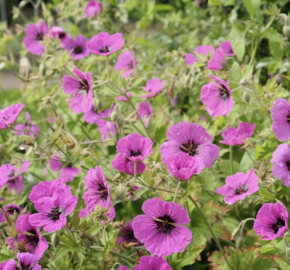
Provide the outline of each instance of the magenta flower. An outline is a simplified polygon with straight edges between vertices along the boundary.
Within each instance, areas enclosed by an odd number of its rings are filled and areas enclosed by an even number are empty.
[[[129,270],[127,266],[119,266],[117,270]]]
[[[271,159],[271,163],[274,165],[272,169],[272,171],[273,175],[279,179],[282,179],[285,186],[290,187],[290,146],[286,143],[279,145],[273,154],[273,158]]]
[[[98,124],[98,128],[100,132],[102,135],[102,140],[110,139],[111,137],[110,138],[109,134],[116,135],[117,133],[116,127],[114,123],[109,121],[101,120],[99,120],[97,124]]]
[[[142,209],[145,215],[138,215],[133,221],[133,228],[135,237],[142,243],[144,243],[146,248],[151,254],[162,257],[168,256],[174,253],[183,252],[188,245],[190,244],[192,236],[191,230],[184,226],[180,226],[190,222],[187,211],[179,204],[171,202],[165,202],[158,198],[150,199],[144,202]]]
[[[65,30],[61,27],[57,26],[53,26],[50,31],[50,35],[52,38],[56,38],[60,40],[61,47],[64,48],[65,48],[66,44],[67,41],[65,40],[70,39],[70,36],[67,34],[66,34]]]
[[[133,162],[137,162],[141,161],[151,154],[152,152],[152,147],[153,143],[151,139],[142,137],[141,135],[137,133],[133,133],[119,140],[116,147],[118,152],[128,159],[129,160]]]
[[[87,190],[84,194],[84,200],[85,204],[89,211],[94,211],[96,206],[96,205],[100,205],[102,207],[106,207],[111,204],[110,188],[108,183],[107,183],[102,170],[100,167],[96,166],[95,169],[90,169],[85,177],[85,183]]]
[[[18,214],[22,212],[23,209],[20,207],[14,204],[10,204],[4,207],[3,208],[6,214],[9,216],[14,214],[14,212]],[[5,222],[6,220],[4,215],[1,211],[0,213],[0,222]],[[28,210],[27,213],[29,213]]]
[[[119,244],[121,244],[126,241],[127,242],[134,243],[138,243],[139,241],[135,238],[133,229],[132,225],[133,221],[131,221],[127,223],[120,231],[121,236],[117,240]]]
[[[75,176],[79,174],[80,170],[76,167],[72,167],[74,166],[65,162],[59,162],[55,160],[50,159],[49,161],[51,169],[54,171],[58,171],[60,170],[59,178],[63,179],[66,182],[70,182],[74,180]],[[51,158],[59,160],[61,160],[58,155],[54,154],[51,157]]]
[[[17,241],[19,243],[23,241],[23,239],[29,252],[33,254],[38,257],[42,257],[43,253],[47,250],[49,246],[45,238],[42,237],[38,227],[34,226],[31,225],[29,221],[29,215],[26,214],[19,216],[16,223],[16,227],[18,232],[18,236]],[[12,243],[12,248],[15,249],[14,239],[12,237],[8,237],[8,241]]]
[[[276,80],[276,83],[281,83],[282,79],[283,81],[283,76],[281,75],[279,75]],[[277,76],[273,73],[272,72],[269,76],[270,80],[271,79],[275,76]]]
[[[129,174],[134,175],[134,162],[131,161],[127,158],[121,154],[119,154],[113,159],[112,164],[115,169],[125,173],[125,174]],[[136,173],[139,174],[143,173],[146,168],[146,164],[141,161],[136,163]]]
[[[224,140],[220,141],[219,142],[223,144],[234,146],[243,144],[244,140],[252,136],[253,133],[256,126],[256,124],[255,123],[251,125],[251,124],[244,122],[241,122],[236,130],[234,127],[229,127],[225,130],[223,131],[222,136]]]
[[[149,101],[145,101],[147,102],[141,102],[138,107],[138,112],[142,120],[143,118],[143,121],[145,117],[145,127],[148,128],[149,123],[150,119],[154,112],[151,105]]]
[[[196,159],[196,167],[200,170],[204,169],[205,167],[209,168],[212,166],[219,155],[219,148],[215,145],[211,143],[212,139],[210,135],[207,133],[206,129],[199,125],[194,123],[184,122],[180,122],[168,128],[167,135],[168,141],[163,143],[160,151],[162,160],[166,165],[168,159],[173,155],[182,152],[186,153],[192,159]]]
[[[283,98],[278,98],[274,103],[274,105],[271,111],[272,118],[273,120],[272,129],[276,136],[279,141],[285,141],[290,139],[290,104]]]
[[[213,52],[213,56],[212,57],[208,62],[206,69],[213,70],[222,70],[223,68],[223,67],[222,63],[226,63],[226,59],[225,59],[221,49],[219,48]]]
[[[123,95],[120,96],[116,99],[119,101],[127,101],[127,97]],[[126,94],[130,99],[132,97],[132,93],[128,92]],[[125,93],[126,91],[124,88],[120,89],[123,90],[121,91]]]
[[[136,60],[135,55],[133,50],[129,51],[126,51],[124,52],[119,56],[114,68],[116,69],[114,70],[119,70],[124,71],[121,76],[124,77],[125,77],[129,75],[135,70],[136,70]]]
[[[230,40],[229,40],[222,42],[219,47],[220,48],[223,55],[226,56],[230,57],[235,56],[235,52],[234,54]]]
[[[233,93],[229,85],[226,81],[220,79],[212,75],[209,75],[217,82],[211,82],[208,84],[202,86],[200,98],[204,105],[206,105],[208,114],[214,117],[220,116],[224,116],[228,115],[231,111],[234,105],[234,99],[230,96],[234,94]]]
[[[39,226],[37,227],[43,226],[43,230],[49,232],[59,230],[66,225],[66,217],[72,212],[74,208],[77,203],[77,197],[72,195],[70,189],[57,189],[51,198],[47,197],[42,198],[37,201],[34,206],[39,213],[33,214],[29,217],[29,222],[34,226]]]
[[[14,123],[21,112],[23,107],[24,107],[24,104],[18,103],[19,104],[14,104],[5,108],[6,109],[0,110],[0,129],[5,129],[7,128]]]
[[[89,56],[90,52],[86,45],[87,45],[88,41],[87,37],[83,36],[84,35],[79,35],[74,39],[70,37],[67,37],[67,38],[63,40],[62,45],[63,48],[67,50],[68,53],[70,53],[72,59],[76,61],[86,57]]]
[[[32,54],[36,55],[40,55],[44,53],[46,46],[40,43],[45,39],[43,39],[46,34],[48,34],[49,30],[47,25],[44,21],[40,21],[39,25],[32,23],[27,26],[25,30],[26,37],[25,35],[23,42],[27,50]]]
[[[224,186],[217,188],[216,193],[221,194],[219,195],[225,196],[224,200],[227,204],[231,205],[240,200],[244,200],[247,196],[256,192],[260,189],[258,183],[259,179],[256,175],[254,171],[254,169],[250,170],[247,174],[240,172],[233,175],[227,177],[226,179],[226,183]]]
[[[87,123],[92,124],[97,124],[97,125],[103,121],[105,121],[101,119],[110,117],[112,112],[114,108],[114,104],[111,108],[106,109],[101,112],[98,112],[93,105],[92,105],[88,111],[84,113],[84,119]]]
[[[185,60],[187,64],[188,66],[189,64],[189,66],[194,64],[194,63],[198,62],[198,60],[195,55],[188,53],[185,55]]]
[[[112,221],[115,217],[115,208],[109,204],[108,205],[100,206],[102,210],[103,209],[108,207],[109,209],[107,213],[106,214],[107,218],[108,216],[109,221]],[[93,211],[91,211],[87,208],[83,208],[85,209],[82,209],[78,216],[78,217],[82,219],[83,218],[90,214],[90,212],[94,212],[95,208]],[[102,223],[105,223],[106,221],[101,220]]]
[[[37,264],[40,259],[40,258],[30,253],[19,253],[16,255],[18,260],[18,264],[12,259],[6,262],[6,264],[3,269],[4,270],[41,270],[41,266],[38,264]]]
[[[0,168],[0,188],[5,186],[7,185],[8,190],[10,193],[13,188],[17,194],[21,192],[23,188],[23,184],[22,177],[21,175],[27,171],[31,163],[23,161],[21,168],[17,168],[13,165],[9,164],[3,164]]]
[[[199,174],[202,170],[203,168],[197,166],[199,165],[195,159],[188,158],[188,154],[187,154],[183,152],[179,152],[175,154],[170,156],[167,160],[166,165],[168,170],[176,179],[181,180],[187,180],[191,178],[193,174]]]
[[[39,127],[36,125],[32,124],[32,121],[29,113],[27,111],[25,115],[26,116],[27,122],[23,123],[24,124],[19,124],[14,127],[15,131],[15,134],[19,136],[23,134],[25,134],[29,136],[33,135],[35,140],[37,138],[39,131]],[[17,131],[18,130],[20,131]],[[26,131],[23,131],[24,130]]]
[[[90,51],[92,53],[97,55],[108,56],[114,52],[118,50],[123,46],[124,42],[122,38],[122,34],[120,33],[113,34],[111,37],[109,33],[104,32],[102,32],[92,37],[92,39],[87,43],[87,47]]]
[[[66,186],[66,185],[63,179],[58,178],[51,182],[52,181],[44,181],[40,182],[32,188],[32,190],[28,198],[29,198],[32,203],[36,203],[39,199],[46,197],[52,197],[57,189],[70,189],[70,187]]]
[[[140,97],[144,98],[148,98],[156,96],[160,91],[162,91],[165,81],[164,80],[162,81],[161,82],[159,78],[153,78],[147,82],[146,87],[143,87],[143,90],[149,92],[149,94],[143,95]]]
[[[196,48],[194,51],[196,54],[203,54],[204,57],[207,57],[210,52],[214,50],[214,48],[212,46],[208,45],[201,45],[197,47]]]
[[[90,0],[87,4],[85,8],[85,14],[87,18],[92,17],[96,15],[102,11],[102,6],[101,2],[93,0]]]
[[[73,73],[79,78],[76,78],[72,76],[65,75],[63,78],[63,89],[66,94],[73,94],[73,97],[70,99],[69,104],[70,102],[70,107],[75,113],[79,113],[86,112],[90,110],[93,103],[93,97],[92,86],[93,78],[91,73],[90,72],[84,73],[78,69],[74,67]]]
[[[174,95],[173,99],[169,94],[168,96],[168,100],[170,101],[170,105],[173,106],[175,106],[177,101],[178,97],[177,95]]]
[[[285,232],[288,228],[288,213],[287,208],[283,205],[277,202],[276,204],[268,203],[264,204],[260,209],[257,214],[256,219],[254,222],[254,229],[257,235],[263,235],[262,240],[273,240],[279,237],[283,237]]]
[[[172,270],[172,268],[168,265],[167,261],[164,258],[158,257],[144,256],[140,258],[139,265],[134,267],[133,270],[157,270],[155,269],[162,270]]]
[[[0,270],[3,270],[8,261],[0,263]]]

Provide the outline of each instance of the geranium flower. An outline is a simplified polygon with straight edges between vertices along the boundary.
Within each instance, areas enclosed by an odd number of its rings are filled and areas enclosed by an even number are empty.
[[[147,92],[149,92],[149,94],[143,95],[140,96],[143,98],[148,98],[156,96],[160,91],[162,91],[165,81],[160,81],[160,79],[158,78],[153,78],[147,82],[146,87],[143,87],[143,90]]]
[[[117,33],[110,36],[110,34],[103,32],[100,33],[92,37],[92,39],[87,43],[87,47],[90,51],[92,53],[97,55],[108,56],[122,47],[124,43],[124,40],[122,39],[122,35],[121,33]]]
[[[182,152],[178,152],[168,158],[166,164],[167,168],[172,175],[177,179],[180,180],[187,180],[192,177],[193,174],[199,174],[202,170],[202,168],[199,168],[196,160],[194,159],[189,158],[187,153]]]
[[[116,69],[114,70],[119,70],[124,71],[121,76],[124,77],[125,77],[129,75],[135,70],[136,70],[136,60],[135,55],[133,50],[129,51],[126,51],[124,52],[119,56],[114,68]]]
[[[261,235],[263,240],[273,240],[279,237],[283,237],[285,232],[288,228],[288,213],[287,208],[283,205],[277,202],[276,204],[271,203],[267,203],[263,205],[258,212],[253,226],[256,234]]]
[[[49,232],[55,231],[59,230],[66,225],[66,217],[72,212],[74,208],[77,203],[77,197],[72,195],[70,189],[58,189],[51,198],[47,197],[42,198],[38,200],[35,204],[35,209],[40,213],[29,215],[29,222],[34,226],[39,226],[37,227],[43,226],[43,230]]]
[[[224,200],[227,204],[231,205],[240,200],[244,200],[247,196],[256,192],[260,189],[258,183],[259,179],[256,175],[254,171],[254,168],[247,173],[247,174],[240,172],[237,173],[226,178],[226,184],[223,186],[216,189],[216,193],[221,194],[219,195],[225,196]]]
[[[29,252],[33,254],[38,257],[42,257],[43,253],[47,250],[49,246],[45,238],[42,237],[39,228],[36,226],[32,226],[29,221],[29,215],[25,214],[20,216],[19,216],[16,223],[16,227],[18,232],[17,242],[20,243],[24,240],[24,241]],[[15,250],[15,245],[14,241],[16,241],[11,237],[9,237],[8,240],[13,250]]]
[[[24,107],[24,104],[18,103],[19,104],[14,104],[5,108],[6,109],[0,110],[0,129],[4,129],[8,128],[8,126],[12,125],[17,119],[17,118],[21,112],[23,107]]]
[[[133,221],[133,228],[135,237],[142,243],[144,243],[146,248],[151,254],[162,257],[169,256],[174,253],[183,252],[188,245],[191,243],[192,233],[186,226],[181,226],[190,222],[187,211],[179,204],[171,202],[165,202],[158,198],[153,199],[150,199],[144,202],[142,209],[145,214],[137,216]]]
[[[117,270],[129,270],[127,266],[119,266]]]
[[[41,55],[45,50],[46,46],[40,43],[44,40],[44,37],[49,31],[47,24],[43,21],[42,20],[39,24],[39,25],[32,23],[27,26],[25,30],[26,37],[25,35],[23,42],[27,50],[32,54],[37,55]]]
[[[72,76],[65,75],[63,78],[63,89],[66,94],[73,94],[73,97],[70,99],[69,104],[70,102],[70,107],[75,113],[79,113],[86,112],[90,110],[93,103],[93,97],[92,86],[93,78],[91,73],[90,72],[84,73],[78,69],[74,67],[73,73],[79,78],[76,78]]]
[[[102,120],[103,118],[107,118],[111,116],[111,114],[114,109],[114,105],[110,108],[106,109],[101,112],[100,112],[92,105],[88,111],[84,113],[84,119],[87,123],[92,124],[97,124],[101,122],[98,120]]]
[[[134,163],[123,155],[121,154],[119,154],[113,159],[112,164],[115,169],[125,173],[125,174],[129,174],[134,175]],[[140,161],[136,163],[136,174],[140,174],[143,173],[146,168],[146,164],[141,161]]]
[[[16,255],[19,263],[17,263],[12,259],[6,262],[6,264],[3,269],[4,270],[41,270],[41,266],[37,264],[40,259],[40,258],[30,253],[19,253]]]
[[[256,124],[255,123],[251,125],[251,124],[245,122],[241,122],[236,130],[234,127],[229,127],[221,133],[224,140],[220,141],[219,142],[223,144],[234,146],[243,144],[244,140],[252,136],[253,133],[256,126]]]
[[[225,59],[221,49],[220,47],[213,52],[213,56],[212,57],[208,62],[206,69],[211,70],[222,70],[223,68],[223,67],[222,63],[226,63],[226,59]]]
[[[50,35],[52,38],[56,38],[60,40],[61,47],[64,48],[65,48],[66,44],[66,39],[69,39],[70,37],[65,31],[62,27],[57,26],[53,26],[50,31]]]
[[[208,114],[214,117],[220,116],[224,116],[228,115],[231,111],[234,105],[234,99],[230,96],[234,95],[229,85],[226,81],[220,79],[212,75],[209,75],[217,82],[211,82],[208,84],[202,86],[200,98],[204,105],[206,105]]]
[[[93,0],[90,0],[87,4],[85,8],[85,14],[87,18],[92,17],[96,15],[102,11],[102,6],[101,2]]]
[[[3,164],[0,168],[0,187],[5,187],[3,186],[7,185],[8,190],[10,193],[13,188],[17,194],[21,192],[23,188],[23,184],[22,177],[21,175],[27,171],[31,163],[29,162],[23,162],[21,168],[17,168],[13,165],[9,164]]]
[[[209,168],[212,166],[219,155],[219,148],[215,145],[211,143],[212,139],[210,135],[207,133],[206,129],[199,125],[194,123],[184,122],[180,122],[168,128],[167,135],[168,141],[163,143],[160,150],[162,161],[166,164],[168,159],[173,155],[177,153],[182,152],[186,153],[189,157],[196,160],[196,166],[201,170],[205,168],[205,167]]]
[[[290,139],[290,104],[283,98],[278,98],[274,103],[274,105],[271,111],[272,118],[273,120],[272,129],[276,136],[279,141],[285,141]]]
[[[147,129],[150,121],[150,119],[154,112],[151,105],[149,101],[145,101],[147,102],[140,102],[140,103],[138,107],[138,112],[142,120],[146,119],[145,122],[145,126]]]
[[[118,97],[117,100],[120,101],[127,101],[127,97],[122,95]],[[132,93],[128,92],[126,94],[130,99],[132,97]],[[125,94],[126,91],[123,87],[122,90],[121,88],[122,92],[124,92]]]
[[[213,47],[209,45],[201,45],[197,47],[196,48],[194,51],[196,54],[203,54],[204,57],[207,57],[210,52],[214,50],[214,47]]]
[[[52,158],[55,160],[49,159],[50,167],[55,172],[60,170],[59,178],[63,179],[66,182],[70,182],[74,180],[75,176],[79,174],[80,170],[76,167],[72,167],[74,166],[71,164],[60,162],[56,161],[55,159],[60,160],[61,160],[58,155],[54,154],[50,157]]]
[[[32,124],[32,121],[29,113],[27,111],[25,115],[25,116],[27,120],[28,121],[22,124],[19,124],[14,127],[15,133],[15,134],[19,136],[23,134],[25,134],[29,136],[33,135],[35,140],[37,138],[39,131],[39,127],[36,125]],[[18,130],[20,131],[17,131]],[[26,131],[23,131],[24,130]]]
[[[168,265],[167,261],[164,258],[158,257],[144,256],[140,258],[139,265],[134,267],[133,270],[157,270],[155,269],[162,270],[172,270],[172,268]]]
[[[10,204],[4,207],[3,208],[6,214],[9,216],[14,214],[14,212],[18,214],[22,212],[23,209],[17,205],[13,204]],[[0,222],[4,222],[6,221],[5,216],[1,211],[0,213]],[[29,213],[28,211],[25,213]]]
[[[119,244],[121,244],[126,241],[127,242],[134,243],[138,243],[139,241],[135,238],[133,229],[132,225],[133,221],[131,221],[127,223],[120,231],[121,236],[117,240]]]
[[[235,56],[235,52],[234,54],[230,40],[229,40],[222,42],[219,47],[220,48],[223,55],[226,56],[230,57]]]
[[[63,40],[62,45],[63,48],[67,50],[68,53],[70,53],[71,58],[76,61],[86,57],[89,56],[90,52],[86,46],[88,41],[87,37],[83,36],[84,35],[79,35],[74,39],[70,37],[67,37],[67,38]]]
[[[198,60],[195,55],[188,53],[185,55],[185,60],[187,64],[188,66],[189,64],[189,66],[194,64],[194,63],[198,62]]]

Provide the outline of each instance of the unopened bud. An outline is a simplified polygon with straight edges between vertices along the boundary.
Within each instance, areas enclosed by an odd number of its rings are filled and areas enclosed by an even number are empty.
[[[93,103],[95,110],[97,110],[99,113],[101,111],[103,107],[102,103],[99,99],[95,98],[93,101]]]
[[[239,235],[240,231],[240,226],[239,226],[233,230],[231,237],[232,241],[234,239]]]
[[[115,111],[114,110],[111,114],[111,120],[115,123],[118,117],[118,113]]]
[[[115,221],[117,222],[114,222],[112,226],[113,226],[114,229],[118,229],[123,227],[123,223],[119,221]]]
[[[119,104],[118,104],[114,107],[114,111],[118,113],[116,114],[121,114],[122,113],[121,109],[121,105]]]
[[[27,1],[21,1],[19,4],[19,8],[23,8],[27,3]]]
[[[251,96],[249,92],[247,91],[246,90],[243,94],[243,97],[246,102],[249,103]]]
[[[290,27],[288,26],[284,26],[282,31],[284,35],[285,36],[289,37],[290,35]]]
[[[56,248],[58,246],[59,242],[59,234],[56,232],[54,232],[51,237],[51,242],[53,247]]]
[[[41,77],[45,76],[46,72],[46,67],[44,63],[42,62],[39,66],[39,77]]]
[[[91,245],[91,241],[90,240],[86,238],[82,238],[82,242],[83,246],[87,249],[89,249]]]
[[[236,249],[239,250],[243,249],[245,242],[245,238],[240,236],[239,236],[237,240],[236,241]]]
[[[115,193],[115,197],[118,199],[122,199],[128,197],[128,188],[126,187],[122,184],[121,184],[116,188]]]
[[[244,145],[239,149],[244,149],[249,148],[251,149],[252,147],[253,149],[256,144],[256,140],[255,140],[251,138],[248,138],[244,140]]]
[[[121,130],[124,125],[125,122],[123,118],[122,117],[121,115],[120,117],[118,117],[115,123],[115,124],[119,131],[120,130]]]
[[[6,232],[7,232],[8,236],[12,237],[13,239],[17,239],[18,233],[15,223],[14,223],[10,226],[5,228]]]

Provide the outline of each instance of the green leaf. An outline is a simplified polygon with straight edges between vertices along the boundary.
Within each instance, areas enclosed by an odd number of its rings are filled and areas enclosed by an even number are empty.
[[[245,36],[250,27],[251,23],[248,21],[244,22],[235,22],[232,27],[229,37],[233,48],[233,50],[240,61],[243,59],[245,52]]]
[[[263,32],[262,33],[260,37],[263,38],[265,38],[269,40],[274,42],[278,42],[282,44],[283,42],[283,38],[281,34],[276,30],[272,28],[269,28],[267,29]]]
[[[161,143],[165,141],[166,139],[166,134],[168,127],[166,126],[160,126],[156,128],[155,133],[155,142],[157,143]]]
[[[251,17],[253,17],[260,7],[260,4],[261,0],[242,0],[243,3],[249,13]]]
[[[256,159],[255,158],[255,150],[254,150],[250,152],[249,153],[248,155],[247,151],[245,151],[242,159],[240,163],[240,170],[241,172],[245,172],[245,173],[249,171],[253,166],[254,165],[252,160]],[[251,157],[250,159],[249,154],[252,156]]]
[[[213,5],[220,5],[223,3],[219,0],[209,0],[209,3]]]

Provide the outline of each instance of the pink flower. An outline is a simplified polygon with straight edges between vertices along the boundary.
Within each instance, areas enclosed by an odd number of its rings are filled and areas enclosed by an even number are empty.
[[[85,14],[87,18],[92,17],[96,15],[102,11],[102,6],[101,2],[93,0],[90,0],[87,4],[85,8]]]
[[[279,75],[276,80],[276,83],[281,83],[282,79],[283,81],[283,76],[281,75]],[[277,76],[273,73],[272,72],[269,76],[270,80],[271,79],[275,76]]]
[[[153,78],[147,82],[146,87],[143,87],[143,90],[149,92],[149,94],[143,95],[140,97],[144,98],[148,98],[156,96],[163,88],[165,81],[160,81],[160,79],[158,78]]]
[[[271,111],[272,118],[273,120],[272,129],[276,136],[279,141],[285,141],[290,139],[290,104],[283,98],[278,98],[274,103],[274,105]]]
[[[178,98],[179,97],[175,94],[173,98],[169,95],[168,96],[168,100],[170,101],[170,105],[173,106],[175,106]]]
[[[167,160],[166,164],[167,168],[172,175],[178,180],[187,180],[191,178],[193,174],[198,174],[202,171],[202,167],[198,167],[198,164],[199,165],[195,159],[193,159],[189,158],[187,154],[183,152],[180,152],[176,154],[171,156],[170,156]]]
[[[93,97],[92,86],[93,78],[91,73],[90,72],[84,73],[78,69],[74,67],[73,73],[79,78],[76,78],[72,76],[65,75],[63,78],[63,89],[66,94],[73,94],[73,97],[70,99],[69,104],[70,102],[70,107],[75,113],[79,113],[86,112],[90,110],[93,103]]]
[[[220,116],[224,116],[228,115],[231,111],[234,105],[234,99],[230,96],[234,94],[233,93],[229,85],[226,81],[220,79],[212,75],[209,75],[217,82],[211,82],[208,84],[202,86],[200,98],[204,105],[206,105],[208,114],[214,117]]]
[[[66,162],[59,162],[55,160],[50,159],[49,161],[51,169],[54,171],[58,171],[60,170],[59,178],[65,181],[66,182],[70,182],[74,180],[75,176],[79,174],[80,170],[76,167],[73,167],[73,165]],[[51,157],[51,158],[59,160],[61,160],[58,155],[54,154]]]
[[[194,63],[198,62],[198,60],[195,56],[195,55],[188,53],[185,55],[185,60],[187,64],[188,66],[189,64],[189,66],[194,64]]]
[[[52,38],[56,38],[60,40],[61,47],[64,48],[65,48],[66,44],[66,39],[68,39],[71,37],[67,34],[66,34],[65,30],[61,27],[57,26],[53,26],[50,31],[50,35]]]
[[[235,203],[240,200],[244,200],[247,196],[252,194],[258,191],[259,189],[259,184],[258,186],[259,179],[256,175],[254,171],[254,169],[250,170],[247,174],[240,172],[233,175],[227,177],[226,179],[226,183],[224,186],[217,188],[216,193],[221,194],[219,195],[225,196],[224,200],[227,204],[231,205]]]
[[[45,52],[44,51],[46,47],[46,46],[41,44],[45,35],[48,34],[49,31],[48,27],[44,21],[40,21],[39,25],[32,23],[27,26],[25,30],[26,37],[25,35],[23,42],[27,50],[32,54],[36,55],[40,55]]]
[[[197,47],[196,48],[194,51],[196,54],[203,54],[204,57],[208,57],[207,56],[210,52],[214,50],[214,48],[212,46],[208,45],[201,45]]]
[[[139,265],[134,267],[133,270],[172,270],[172,268],[170,267],[165,259],[160,257],[146,256],[142,256],[139,262]],[[126,270],[125,268],[124,270]]]
[[[134,175],[134,163],[127,158],[121,154],[119,154],[113,159],[112,164],[115,169],[125,173],[125,174],[129,174]],[[146,168],[146,164],[141,161],[136,163],[136,174],[140,174],[143,173]]]
[[[122,73],[122,77],[125,77],[129,75],[135,70],[136,70],[136,60],[135,55],[133,50],[129,51],[126,51],[121,54],[118,58],[117,62],[115,65],[115,70],[120,70],[125,71]]]
[[[92,37],[92,39],[87,43],[87,47],[90,51],[92,53],[97,55],[108,56],[122,47],[124,43],[124,40],[122,39],[122,35],[121,33],[117,33],[111,36],[108,33],[102,32]]]
[[[213,52],[213,56],[212,57],[209,61],[207,65],[206,69],[213,70],[222,70],[223,68],[223,67],[222,63],[226,63],[226,59],[225,59],[221,49],[219,48]]]
[[[76,61],[86,57],[89,56],[90,52],[86,45],[87,45],[88,40],[87,37],[83,36],[84,35],[79,35],[74,39],[70,37],[65,38],[62,42],[62,47],[67,50],[68,53],[70,53],[71,58]]]
[[[251,125],[251,124],[244,122],[242,122],[238,125],[240,126],[236,129],[233,127],[229,127],[225,130],[223,131],[222,136],[224,140],[220,141],[219,142],[223,144],[231,145],[232,146],[239,145],[243,144],[244,140],[252,136],[253,133],[256,126],[256,124],[255,123]]]
[[[40,259],[40,258],[30,253],[17,253],[17,257],[18,263],[17,263],[12,259],[7,261],[5,266],[4,266],[3,270],[41,270],[41,266],[37,263]],[[19,269],[19,264],[22,267],[20,268]]]
[[[149,101],[145,101],[147,102],[141,102],[138,107],[138,112],[141,118],[142,119],[146,118],[145,123],[145,127],[148,128],[149,123],[150,119],[153,114],[154,111],[153,110],[151,105]]]
[[[139,241],[135,238],[133,229],[132,224],[134,222],[130,221],[120,230],[120,235],[121,235],[117,240],[119,244],[122,244],[123,242],[138,243]]]
[[[122,95],[118,97],[117,100],[120,101],[127,101],[127,97]],[[130,98],[132,97],[132,93],[128,92],[127,93],[125,92],[127,91],[123,88],[121,89],[122,91],[123,92],[127,94],[126,95]]]
[[[25,134],[31,137],[31,135],[33,135],[35,140],[37,138],[39,131],[39,127],[36,125],[32,124],[32,121],[29,113],[27,111],[25,115],[26,116],[27,122],[23,123],[24,124],[19,124],[14,127],[15,131],[15,134],[19,136],[23,134]],[[18,130],[20,131],[17,131]]]
[[[196,160],[196,166],[201,170],[205,168],[205,167],[209,168],[212,166],[219,155],[219,148],[215,145],[211,143],[212,139],[210,135],[207,133],[206,129],[201,126],[194,123],[184,122],[180,122],[168,128],[167,135],[168,141],[163,143],[160,151],[162,160],[166,165],[169,158],[173,155],[178,153],[183,152],[187,154],[188,158]]]
[[[233,52],[230,40],[227,40],[220,44],[219,48],[220,48],[222,53],[224,56],[228,56],[230,57],[235,56],[235,53]]]
[[[18,103],[18,104],[9,106],[2,110],[0,110],[0,129],[4,129],[8,128],[8,126],[12,125],[17,119],[17,118],[21,112],[23,107],[24,107],[24,104]]]
[[[15,213],[20,214],[23,210],[22,208],[17,205],[13,204],[10,204],[4,207],[3,208],[5,212],[8,216],[13,215]],[[0,222],[6,222],[4,221],[6,220],[4,215],[1,211],[0,214]],[[28,213],[30,212],[26,211],[27,214],[30,214]]]
[[[119,266],[117,270],[129,270],[127,266],[121,266],[123,265]]]
[[[99,120],[97,124],[98,124],[98,128],[100,132],[102,135],[102,140],[104,141],[111,138],[110,135],[116,135],[117,133],[116,127],[114,123],[109,121],[101,120]]]

